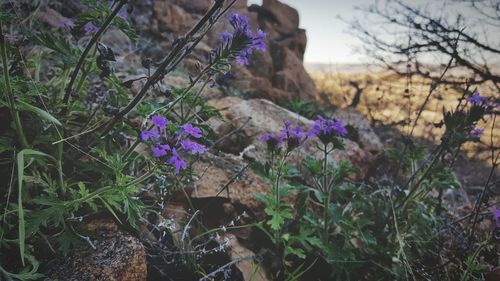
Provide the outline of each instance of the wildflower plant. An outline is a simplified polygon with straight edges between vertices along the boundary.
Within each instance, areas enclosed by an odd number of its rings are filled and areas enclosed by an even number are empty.
[[[176,42],[162,60],[148,65],[148,75],[136,79],[123,81],[115,72],[116,53],[102,42],[102,36],[109,30],[116,29],[125,33],[133,43],[138,38],[127,20],[134,14],[127,0],[103,1],[87,0],[88,8],[71,18],[48,24],[32,21],[15,20],[16,4],[0,11],[1,85],[6,90],[0,101],[10,116],[7,122],[13,124],[0,139],[1,155],[0,173],[7,186],[2,188],[2,194],[9,194],[7,201],[0,203],[3,213],[0,228],[0,252],[18,250],[18,258],[8,259],[0,254],[0,278],[30,280],[42,277],[38,272],[39,263],[35,256],[37,245],[45,243],[56,253],[67,253],[73,246],[91,241],[79,230],[88,214],[107,213],[118,222],[135,227],[143,220],[146,212],[158,212],[157,206],[144,206],[141,190],[155,184],[173,186],[174,179],[190,176],[190,163],[208,150],[205,138],[206,126],[200,125],[201,121],[218,114],[206,104],[202,96],[203,90],[229,71],[233,60],[247,64],[252,53],[263,49],[265,34],[261,31],[253,32],[244,16],[232,15],[228,18],[234,29],[230,36],[226,35],[215,49],[206,65],[202,65],[185,87],[171,89],[164,103],[142,103],[154,89],[158,90],[161,80],[175,69],[205,35],[225,14],[234,2],[216,1],[195,27]],[[140,79],[145,81],[137,94],[132,97],[129,88]],[[37,48],[19,48],[24,39]],[[148,147],[147,155],[141,154],[138,149],[141,144]]]
[[[261,136],[260,140],[266,144],[270,159],[266,166],[267,175],[272,181],[272,190],[270,194],[256,196],[266,205],[265,212],[270,217],[266,223],[268,227],[260,226],[269,235],[276,246],[276,255],[281,256],[283,267],[282,271],[277,273],[278,276],[287,276],[291,279],[303,274],[308,270],[304,262],[300,267],[300,271],[291,271],[286,267],[294,258],[305,259],[305,249],[316,247],[320,248],[327,245],[330,234],[329,205],[333,187],[338,185],[351,173],[352,169],[348,162],[340,162],[340,169],[334,169],[333,163],[329,160],[329,154],[336,149],[344,149],[342,138],[348,134],[342,120],[326,119],[319,116],[310,129],[304,129],[299,126],[293,126],[290,121],[284,121],[284,128],[277,133],[268,133]],[[318,148],[322,153],[323,159],[308,158],[304,164],[311,172],[317,184],[315,187],[307,187],[289,182],[283,182],[291,169],[287,165],[287,160],[291,153],[310,139],[317,137],[323,146]],[[311,224],[303,222],[297,233],[289,229],[290,222],[303,219],[304,212],[295,215],[289,204],[283,202],[283,198],[290,195],[292,191],[306,196],[310,192],[321,195],[316,197],[323,205],[323,221],[322,226],[317,228],[322,230],[317,232],[312,228],[307,228]],[[306,200],[298,200],[299,209],[305,208]],[[323,242],[320,242],[319,237],[323,237]],[[313,217],[317,217],[314,213]]]

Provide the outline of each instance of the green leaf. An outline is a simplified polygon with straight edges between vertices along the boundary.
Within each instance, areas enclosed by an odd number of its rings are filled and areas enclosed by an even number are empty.
[[[108,210],[115,218],[120,224],[123,224],[117,215],[114,211],[113,209],[102,197],[98,196],[98,197],[102,202],[104,205]]]
[[[267,215],[271,216],[270,220],[266,224],[270,225],[273,230],[278,230],[284,225],[285,219],[290,219],[292,218],[292,214],[290,210],[291,209],[286,208],[286,209],[277,210],[273,208],[267,208],[264,210]]]
[[[25,266],[25,226],[24,211],[22,203],[22,191],[24,179],[25,157],[42,156],[51,158],[55,160],[53,157],[45,153],[30,149],[24,149],[17,154],[17,163],[18,185],[18,218],[19,224],[18,226],[19,238],[20,258],[21,256],[22,265]]]
[[[48,112],[43,110],[39,108],[24,102],[20,100],[18,100],[20,107],[21,110],[31,112],[37,115],[41,118],[46,120],[59,126],[63,126],[62,125],[59,120],[58,120]]]

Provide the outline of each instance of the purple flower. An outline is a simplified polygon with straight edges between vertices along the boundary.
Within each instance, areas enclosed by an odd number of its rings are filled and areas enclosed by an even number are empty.
[[[286,120],[284,122],[285,127],[281,132],[280,138],[283,139],[289,138],[293,138],[299,140],[301,140],[303,137],[303,131],[301,127],[297,127],[293,129],[292,130],[290,121]]]
[[[279,142],[279,138],[274,134],[272,133],[269,133],[265,134],[260,137],[260,141],[266,143],[272,141]]]
[[[237,54],[236,57],[235,56],[237,62],[242,65],[248,65],[250,61],[250,57],[253,52],[254,51],[250,48],[246,48],[248,49],[244,49]]]
[[[169,123],[169,121],[165,118],[164,117],[159,115],[154,115],[156,116],[153,116],[151,120],[152,120],[153,125],[160,129],[165,129],[166,127]]]
[[[197,128],[198,127],[193,127],[192,124],[188,123],[182,126],[182,131],[188,135],[189,135],[195,138],[199,138],[202,136],[201,133],[201,129]]]
[[[154,157],[157,158],[167,155],[167,152],[171,150],[170,146],[165,144],[163,145],[155,146],[152,148],[153,154]]]
[[[168,163],[174,165],[175,167],[175,173],[178,174],[180,170],[181,169],[185,169],[187,168],[187,164],[185,162],[178,154],[176,150],[177,149],[173,149],[171,158],[168,159]]]
[[[235,30],[235,32],[240,32],[245,34],[251,37],[252,33],[252,32],[249,25],[248,17],[246,16],[235,13],[234,13],[229,16],[229,22]]]
[[[322,118],[319,115],[312,127],[306,135],[311,136],[315,135],[324,143],[328,143],[332,141],[337,137],[345,137],[348,133],[346,129],[342,120],[326,119]]]
[[[481,93],[475,92],[472,96],[466,99],[467,102],[474,104],[479,104],[486,103],[488,102],[488,98],[479,96],[481,95],[479,94]]]
[[[69,28],[73,26],[75,22],[75,19],[73,18],[68,18],[68,19],[61,21],[50,23],[52,26],[59,27],[65,27]]]
[[[232,40],[233,36],[234,35],[230,32],[226,31],[224,32],[220,35],[219,39],[223,44],[227,44]]]
[[[126,18],[126,11],[122,10],[117,14],[117,15],[122,18]]]
[[[267,144],[267,149],[272,152],[278,150],[280,145],[282,145],[283,141],[281,138],[276,135],[272,133],[269,133],[265,134],[260,137],[260,141]]]
[[[487,109],[492,110],[498,107],[500,107],[500,103],[492,104],[494,103],[488,103],[486,106]]]
[[[281,141],[282,142],[287,144],[287,150],[290,151],[299,146],[302,140],[306,138],[306,136],[303,132],[302,128],[300,127],[292,128],[291,123],[290,121],[286,120],[284,122],[285,128],[280,131],[280,133],[279,137]]]
[[[207,149],[206,148],[204,145],[194,142],[188,139],[185,139],[181,141],[181,146],[184,150],[189,151],[190,151],[191,154],[200,154],[205,153]]]
[[[85,24],[84,29],[86,35],[88,35],[92,33],[96,33],[99,29],[99,27],[98,27],[91,22],[89,22]]]
[[[141,132],[141,139],[144,141],[146,141],[151,138],[158,138],[160,137],[159,133],[155,130],[145,130]]]
[[[497,207],[492,207],[491,211],[493,216],[493,220],[494,220],[498,228],[499,226],[500,228],[500,210],[498,209],[495,208]]]
[[[475,127],[470,131],[469,136],[472,138],[479,139],[482,135],[484,131],[484,129],[483,128]]]
[[[258,29],[257,32],[257,36],[253,38],[253,42],[252,42],[256,50],[263,51],[265,50],[266,46],[265,42],[266,34],[265,32],[260,29]]]
[[[247,16],[241,15],[234,13],[229,16],[229,22],[234,30],[232,33],[227,31],[223,32],[220,36],[220,40],[223,45],[230,45],[230,49],[236,53],[234,57],[239,64],[248,65],[250,57],[253,54],[254,50],[260,51],[264,50],[266,46],[265,41],[266,33],[259,29],[255,35],[249,24]]]

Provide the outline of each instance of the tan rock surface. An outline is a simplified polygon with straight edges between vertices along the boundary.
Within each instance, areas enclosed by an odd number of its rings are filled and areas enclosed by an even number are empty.
[[[117,225],[110,220],[95,220],[86,225],[86,230],[93,234],[89,237],[95,249],[93,249],[88,245],[80,249],[73,249],[67,257],[61,258],[49,264],[50,269],[46,275],[53,280],[80,281],[92,281],[96,280],[117,281],[139,281],[147,279],[147,272],[146,255],[144,247],[138,239],[129,234],[119,230]]]

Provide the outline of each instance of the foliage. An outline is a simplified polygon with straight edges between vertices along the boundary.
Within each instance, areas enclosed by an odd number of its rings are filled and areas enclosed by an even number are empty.
[[[326,117],[326,108],[323,106],[313,101],[296,99],[295,100],[291,100],[284,103],[281,105],[285,108],[309,119],[313,119],[317,117],[317,116],[321,116]]]
[[[267,145],[268,163],[254,164],[273,187],[268,193],[254,195],[264,206],[265,220],[243,225],[228,224],[208,230],[198,219],[199,210],[194,210],[190,197],[185,197],[193,212],[182,229],[176,229],[162,216],[159,207],[169,202],[162,197],[184,189],[186,182],[193,180],[192,166],[214,143],[206,137],[209,127],[202,123],[211,117],[222,117],[202,99],[205,88],[223,82],[231,69],[231,63],[248,64],[253,53],[265,49],[265,32],[251,29],[247,17],[236,14],[229,15],[230,31],[224,31],[205,65],[201,64],[185,86],[166,90],[159,85],[166,75],[182,72],[177,66],[230,7],[218,0],[193,29],[177,41],[164,59],[144,64],[146,76],[124,81],[114,71],[116,58],[113,49],[99,41],[103,33],[111,29],[121,30],[134,42],[137,36],[123,15],[127,0],[105,1],[85,0],[89,8],[75,17],[47,26],[32,19],[16,20],[8,9],[0,11],[0,39],[2,69],[0,110],[9,122],[0,139],[1,210],[0,235],[0,279],[36,280],[44,277],[39,271],[41,247],[50,249],[52,256],[67,255],[72,248],[92,243],[83,230],[89,216],[107,216],[132,230],[148,226],[148,217],[157,217],[160,222],[154,229],[173,246],[153,245],[163,263],[177,258],[193,276],[202,280],[221,278],[235,261],[216,269],[202,259],[224,250],[230,241],[217,241],[219,233],[235,229],[257,227],[272,244],[263,260],[279,261],[271,271],[274,280],[297,280],[311,273],[318,263],[326,262],[330,278],[345,280],[396,280],[421,279],[438,263],[445,263],[440,256],[442,232],[447,223],[443,215],[442,196],[446,190],[459,188],[459,184],[451,171],[453,160],[464,143],[480,140],[483,130],[476,125],[498,106],[478,93],[466,93],[454,110],[443,111],[443,121],[435,126],[445,127],[441,142],[429,152],[409,139],[384,152],[398,166],[389,184],[376,182],[356,182],[352,179],[359,171],[347,161],[333,162],[333,154],[345,148],[344,139],[348,134],[343,121],[324,117],[324,109],[308,101],[290,101],[287,107],[307,117],[318,117],[310,128],[303,128],[285,120],[282,131],[268,133],[260,138]],[[485,270],[477,257],[492,245],[489,240],[471,242],[458,272],[447,273],[450,280],[473,278]],[[290,156],[306,143],[314,141],[320,158],[307,157],[300,168],[288,164]],[[140,81],[144,82],[133,96],[129,89]],[[160,194],[159,199],[150,200],[148,193]],[[25,41],[31,48],[19,48]],[[476,214],[470,237],[478,220]],[[493,213],[497,224],[499,214]]]

